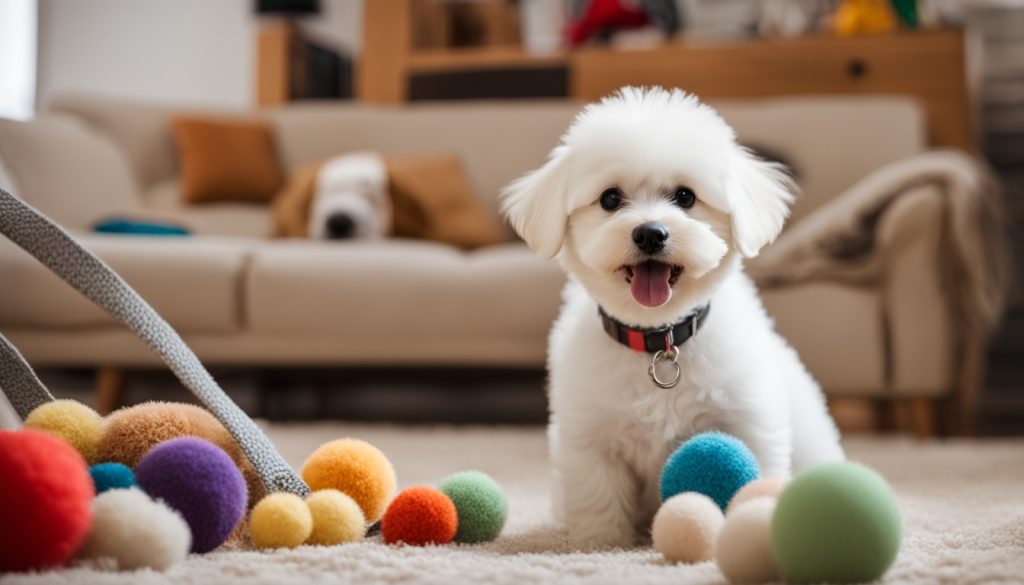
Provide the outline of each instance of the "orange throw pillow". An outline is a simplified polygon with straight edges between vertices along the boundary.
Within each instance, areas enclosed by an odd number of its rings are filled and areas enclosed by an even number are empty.
[[[453,155],[425,155],[423,156],[387,157],[389,188],[392,196],[395,236],[437,241],[468,249],[500,243],[508,239],[500,223],[474,194],[463,174],[459,158]]]
[[[269,202],[284,184],[284,174],[278,161],[273,130],[268,122],[236,119],[206,118],[181,116],[174,118],[171,122],[181,164],[182,197],[186,203],[233,202]]]

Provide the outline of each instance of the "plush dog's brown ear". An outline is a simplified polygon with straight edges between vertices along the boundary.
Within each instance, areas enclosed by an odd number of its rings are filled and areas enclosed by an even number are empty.
[[[552,151],[546,164],[536,170],[521,177],[506,187],[502,193],[502,208],[512,227],[538,255],[546,259],[554,257],[560,250],[564,239],[568,215],[568,181],[566,170],[567,147],[559,146]]]
[[[316,177],[323,163],[314,163],[302,167],[289,178],[284,186],[273,199],[271,215],[272,223],[272,235],[276,237],[297,238],[305,238],[309,237],[308,228],[310,211],[315,190]]]
[[[746,149],[740,148],[731,165],[727,188],[731,216],[733,245],[744,257],[756,257],[761,248],[775,240],[780,233],[784,223],[789,214],[789,207],[795,197],[796,186],[783,165],[762,160]]]

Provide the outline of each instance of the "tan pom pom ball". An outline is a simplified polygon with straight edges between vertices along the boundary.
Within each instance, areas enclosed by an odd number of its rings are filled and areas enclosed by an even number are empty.
[[[686,492],[672,497],[664,502],[654,518],[652,532],[654,547],[668,560],[674,562],[697,563],[713,559],[714,544],[724,520],[721,510],[715,502],[705,495],[693,492]]]
[[[727,515],[744,503],[762,497],[769,497],[777,499],[786,485],[786,481],[779,478],[770,478],[766,477],[757,479],[747,484],[736,493],[730,501],[726,511]]]
[[[771,522],[777,499],[769,496],[762,496],[743,503],[735,508],[731,505],[716,544],[715,559],[722,573],[734,584],[755,584],[778,581],[782,578],[780,570],[773,556],[771,534]]]

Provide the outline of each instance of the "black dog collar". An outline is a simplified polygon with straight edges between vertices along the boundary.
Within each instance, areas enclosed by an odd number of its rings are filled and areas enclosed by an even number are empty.
[[[651,353],[668,350],[673,347],[677,347],[695,335],[703,325],[710,311],[710,303],[696,309],[682,320],[674,324],[665,327],[648,329],[632,327],[624,324],[608,315],[599,305],[598,309],[604,330],[614,340],[636,351]]]

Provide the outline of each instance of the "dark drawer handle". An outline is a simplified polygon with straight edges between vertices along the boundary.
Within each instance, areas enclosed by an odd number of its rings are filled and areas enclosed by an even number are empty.
[[[868,64],[862,59],[858,58],[854,58],[847,63],[846,70],[848,76],[852,79],[860,79],[866,76],[868,72]]]

